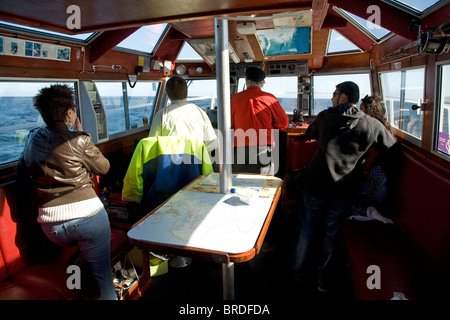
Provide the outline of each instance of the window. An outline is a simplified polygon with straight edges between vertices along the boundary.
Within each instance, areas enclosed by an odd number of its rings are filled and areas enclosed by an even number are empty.
[[[415,138],[420,140],[422,136],[423,115],[420,107],[422,103],[424,95],[424,68],[392,72],[383,73],[380,75],[383,94],[383,99],[385,103],[388,118],[392,126],[402,131]]]
[[[266,76],[264,85],[262,88],[263,91],[270,93],[276,96],[281,105],[287,114],[292,114],[294,109],[297,109],[297,100],[298,94],[297,90],[298,86],[298,76],[282,76],[278,77]],[[240,78],[238,86],[238,92],[242,91],[246,89],[245,85],[246,83],[245,78]]]
[[[150,122],[153,114],[155,103],[156,98],[159,87],[159,82],[144,82],[140,81],[142,82],[137,82],[133,89],[127,86],[128,103],[129,115],[129,122],[130,124],[128,128],[140,127],[144,125],[148,125]]]
[[[388,3],[391,3],[396,6],[404,10],[410,11],[412,13],[418,15],[429,10],[433,7],[441,3],[445,3],[445,0],[431,0],[427,1],[409,0],[402,0],[404,1],[396,0],[387,0]]]
[[[72,35],[65,34],[47,30],[30,27],[3,21],[0,21],[0,27],[4,27],[11,30],[23,30],[33,34],[46,36],[50,36],[61,39],[66,40],[72,40],[78,42],[86,42],[90,40],[96,33],[87,33]]]
[[[362,51],[345,37],[338,32],[334,30],[331,30],[329,42],[328,44],[327,55],[342,53],[360,52]]]
[[[359,74],[350,74],[328,75],[313,75],[313,101],[312,114],[316,115],[320,112],[332,106],[331,100],[332,96],[337,84],[346,81],[352,81],[356,83],[359,87],[360,93],[360,100],[366,95],[371,95],[370,82],[368,73],[363,73]]]
[[[96,81],[95,83],[105,109],[108,129],[108,135],[110,135],[146,125],[150,123],[159,86],[159,82],[140,81],[136,83],[135,88],[130,88],[126,82]]]
[[[185,42],[182,49],[179,54],[177,58],[177,62],[180,61],[186,60],[203,61],[203,59],[192,47],[188,42]]]
[[[367,34],[375,40],[378,41],[390,34],[390,31],[367,20],[356,15],[341,9],[335,9],[339,12],[357,27],[365,33]],[[369,17],[369,14],[366,16]]]
[[[264,87],[261,89],[276,96],[286,113],[292,114],[294,109],[297,109],[297,100],[298,76],[291,76],[289,77],[266,77]]]
[[[45,124],[39,113],[33,106],[33,98],[41,88],[48,87],[53,84],[66,84],[73,88],[75,87],[75,81],[42,82],[36,81],[0,81],[0,108],[2,116],[0,118],[0,140],[2,146],[0,150],[0,165],[18,160],[24,148],[24,140],[31,129],[41,126]]]
[[[163,23],[165,24],[160,24],[144,26],[141,27],[127,38],[117,45],[117,47],[131,50],[136,51],[148,53],[152,53],[155,49],[161,37],[166,29],[167,24]]]
[[[206,112],[208,108],[213,109],[217,106],[217,86],[215,78],[214,80],[188,80],[188,98],[187,96],[188,101],[193,103],[200,107],[200,108]]]
[[[98,91],[101,98],[102,103],[105,109],[108,129],[108,135],[124,131],[126,130],[126,124],[124,102],[121,82],[95,82]]]
[[[440,84],[438,100],[437,121],[437,131],[436,144],[435,148],[438,152],[447,156],[450,156],[450,65],[449,64],[445,65],[441,65],[439,68],[438,81]]]

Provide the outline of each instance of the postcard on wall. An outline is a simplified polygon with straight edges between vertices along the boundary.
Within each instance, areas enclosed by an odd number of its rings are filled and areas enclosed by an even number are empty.
[[[5,37],[4,40],[4,45],[3,50],[5,55],[21,56],[25,56],[25,43],[26,41],[18,39]]]
[[[56,60],[57,54],[56,46],[54,45],[49,44],[45,43],[42,43],[42,48],[41,46],[42,54],[42,58],[47,59],[52,59]]]
[[[57,60],[70,61],[71,48],[70,47],[66,47],[58,46],[57,49]]]
[[[41,58],[41,43],[29,41],[25,41],[25,48],[24,55],[27,57]]]

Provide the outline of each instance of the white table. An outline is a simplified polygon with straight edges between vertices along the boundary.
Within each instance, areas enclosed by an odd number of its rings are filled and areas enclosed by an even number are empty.
[[[219,194],[218,173],[213,173],[207,176],[201,176],[177,193],[162,205],[151,212],[134,226],[128,233],[130,243],[145,250],[150,250],[200,258],[215,261],[222,263],[223,283],[223,291],[224,299],[234,299],[234,263],[247,261],[253,258],[259,252],[280,195],[281,179],[270,176],[235,174],[232,179],[232,188],[236,188],[240,194],[250,190],[255,196],[251,198],[250,204],[246,204],[240,201],[238,196],[234,194]]]

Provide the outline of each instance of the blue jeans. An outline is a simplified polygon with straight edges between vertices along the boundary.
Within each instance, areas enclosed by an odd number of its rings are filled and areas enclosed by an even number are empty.
[[[351,199],[328,199],[303,191],[299,207],[299,221],[294,240],[294,249],[290,269],[300,275],[303,270],[306,261],[309,257],[312,242],[319,232],[323,232],[322,252],[317,270],[319,279],[323,279],[334,248],[335,237],[339,229],[342,220],[350,208],[351,203]]]
[[[101,295],[100,299],[105,300],[118,300],[113,282],[110,254],[110,243],[111,231],[108,216],[106,210],[102,209],[99,213],[89,217],[53,223],[42,223],[41,228],[49,239],[53,242],[61,246],[78,246],[84,259],[88,264],[91,271],[97,281]]]

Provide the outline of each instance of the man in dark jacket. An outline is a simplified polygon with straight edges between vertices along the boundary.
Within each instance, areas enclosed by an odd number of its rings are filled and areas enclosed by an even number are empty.
[[[317,269],[319,290],[326,291],[326,273],[333,249],[333,243],[342,219],[352,203],[352,197],[356,192],[359,185],[359,166],[364,155],[372,145],[376,145],[382,149],[387,149],[393,146],[396,141],[392,134],[377,120],[365,114],[356,107],[359,97],[359,87],[354,83],[349,81],[338,84],[332,98],[333,107],[319,113],[314,121],[308,128],[305,134],[306,140],[318,140],[318,148],[308,164],[304,179],[304,184],[299,213],[300,222],[298,227],[291,269],[295,274],[295,278],[301,280],[304,276],[304,264],[309,255],[312,240],[319,228],[319,222],[323,223],[323,243],[321,260]]]

